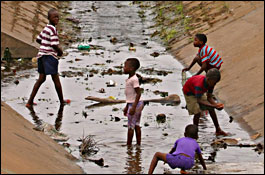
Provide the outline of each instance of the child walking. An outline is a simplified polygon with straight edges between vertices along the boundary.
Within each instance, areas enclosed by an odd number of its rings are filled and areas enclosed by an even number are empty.
[[[216,136],[222,135],[227,136],[227,135],[228,134],[221,130],[221,129],[218,122],[217,116],[215,112],[215,108],[219,110],[222,110],[224,106],[222,103],[216,103],[212,97],[214,95],[212,95],[215,85],[220,81],[221,77],[220,71],[216,68],[212,68],[206,73],[206,77],[205,75],[199,75],[193,76],[187,80],[183,87],[183,91],[186,102],[187,108],[189,115],[194,115],[193,122],[193,124],[198,126],[199,122],[199,119],[202,113],[202,110],[208,110],[216,129]],[[205,92],[207,92],[207,96],[206,97]]]
[[[206,44],[207,40],[207,38],[205,34],[196,34],[193,43],[194,47],[199,47],[198,53],[191,63],[189,67],[183,69],[182,71],[188,71],[192,68],[195,63],[197,63],[199,64],[201,68],[200,69],[195,75],[199,75],[200,74],[204,71],[207,73],[208,70],[212,68],[215,68],[220,69],[221,65],[222,65],[223,61],[220,56],[215,49],[211,47]]]
[[[185,137],[183,137],[177,140],[176,141],[173,147],[169,153],[166,153],[156,152],[152,159],[148,173],[148,174],[152,174],[156,166],[158,161],[161,160],[168,164],[172,169],[179,168],[181,169],[181,174],[186,172],[184,171],[190,169],[194,166],[194,163],[195,153],[197,153],[201,164],[202,165],[204,170],[207,170],[204,160],[202,156],[200,147],[196,141],[198,138],[198,127],[195,125],[191,124],[186,126],[184,134]]]
[[[126,97],[126,106],[123,111],[124,115],[128,117],[128,127],[127,140],[127,144],[129,147],[132,143],[133,135],[134,135],[134,131],[135,129],[137,145],[141,145],[141,130],[140,125],[141,113],[144,107],[144,105],[143,101],[140,101],[141,93],[140,87],[139,80],[136,74],[136,70],[140,67],[140,63],[138,59],[136,58],[128,58],[125,62],[124,69],[124,73],[129,75],[128,79],[126,81],[125,93]]]
[[[48,12],[48,18],[49,22],[43,30],[38,36],[36,40],[36,42],[40,44],[40,48],[37,56],[38,60],[38,67],[39,77],[34,86],[32,92],[28,101],[26,105],[26,107],[30,107],[34,104],[33,101],[37,93],[40,86],[44,83],[46,79],[46,75],[51,75],[52,79],[54,83],[55,87],[57,93],[61,104],[68,103],[71,101],[69,100],[64,100],[60,81],[58,71],[58,64],[59,64],[57,55],[58,56],[62,56],[63,52],[61,48],[59,46],[59,40],[56,28],[55,26],[58,24],[59,20],[59,15],[57,10],[52,8]]]

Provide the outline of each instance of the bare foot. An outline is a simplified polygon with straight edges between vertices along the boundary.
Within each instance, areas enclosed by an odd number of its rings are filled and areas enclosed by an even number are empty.
[[[221,130],[217,132],[216,131],[216,136],[222,136],[220,135],[227,136],[229,135],[225,132]]]

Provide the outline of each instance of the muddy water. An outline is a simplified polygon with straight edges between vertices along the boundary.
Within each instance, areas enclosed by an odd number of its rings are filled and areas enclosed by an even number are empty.
[[[150,11],[145,12],[146,18],[140,18],[138,12],[142,10],[129,2],[107,1],[92,2],[88,1],[73,1],[69,11],[75,19],[80,21],[81,32],[77,36],[85,41],[73,43],[70,48],[66,50],[69,54],[60,60],[59,67],[60,77],[65,98],[71,99],[71,104],[60,109],[58,100],[52,80],[48,76],[46,81],[41,87],[35,99],[37,104],[34,108],[34,113],[24,107],[38,75],[35,69],[17,72],[16,78],[21,77],[18,84],[1,82],[1,99],[34,124],[45,122],[55,125],[58,130],[68,135],[70,147],[66,149],[80,160],[76,163],[81,166],[86,173],[101,173],[134,174],[147,173],[153,156],[155,152],[169,152],[176,139],[182,137],[186,125],[192,123],[192,118],[184,108],[185,102],[181,89],[181,71],[183,67],[179,62],[166,52],[164,47],[150,38],[153,29],[148,29],[152,24],[152,15]],[[101,72],[106,71],[110,68],[114,70],[120,70],[116,66],[121,66],[128,57],[138,57],[141,63],[140,74],[145,77],[159,78],[163,82],[144,84],[140,86],[144,89],[141,99],[156,98],[162,98],[153,92],[157,90],[180,95],[181,103],[175,106],[157,103],[151,103],[144,108],[141,121],[142,131],[142,143],[140,147],[136,146],[134,137],[132,148],[127,148],[126,144],[127,134],[127,119],[123,114],[122,110],[126,104],[119,104],[103,106],[99,106],[93,101],[85,100],[86,96],[107,97],[112,96],[118,99],[125,99],[124,91],[125,81],[128,75],[121,74],[101,75]],[[229,147],[216,149],[210,145],[215,138],[215,129],[209,115],[201,120],[199,127],[199,137],[198,141],[202,148],[203,156],[209,169],[206,173],[250,173],[246,167],[246,162],[252,162],[247,165],[249,169],[255,168],[254,173],[264,173],[264,154],[259,154],[253,150],[253,146],[249,148]],[[240,139],[239,143],[253,144],[248,135],[236,122],[229,123],[229,115],[224,111],[217,111],[218,118],[222,129],[232,134],[229,138]],[[105,167],[101,167],[92,162],[82,159],[79,154],[80,137],[93,135],[99,149],[98,153],[90,156],[91,159],[104,158]],[[179,169],[171,170],[169,166],[159,162],[154,173],[179,173]],[[98,47],[87,52],[77,50],[77,45],[87,43]],[[165,76],[141,71],[148,68],[172,72]],[[166,117],[166,123],[156,123],[156,114],[164,113]],[[196,173],[203,173],[201,165],[197,162],[195,167],[190,171]],[[106,82],[112,80],[117,83],[115,87],[107,87]],[[133,43],[136,51],[129,51],[129,43]],[[113,37],[117,38],[117,43],[113,44],[109,40]],[[69,76],[62,76],[64,71],[73,73]],[[157,51],[160,55],[156,57],[149,55]],[[105,88],[105,93],[98,93],[101,88]],[[92,69],[97,70],[99,73],[90,73]],[[121,121],[115,121],[115,117],[119,117]],[[29,75],[27,79],[23,75]],[[88,41],[91,36],[92,41]]]

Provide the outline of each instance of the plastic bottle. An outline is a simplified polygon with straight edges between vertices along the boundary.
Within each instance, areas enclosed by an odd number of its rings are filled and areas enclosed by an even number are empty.
[[[78,45],[78,50],[90,50],[90,45]]]

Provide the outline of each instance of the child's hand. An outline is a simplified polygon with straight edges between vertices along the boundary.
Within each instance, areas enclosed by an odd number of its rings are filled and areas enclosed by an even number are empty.
[[[130,115],[134,115],[135,113],[135,108],[132,107],[129,112]]]
[[[224,104],[220,103],[217,103],[216,105],[216,109],[221,110],[224,108]]]
[[[124,116],[126,116],[127,115],[128,107],[126,106],[123,110]]]

